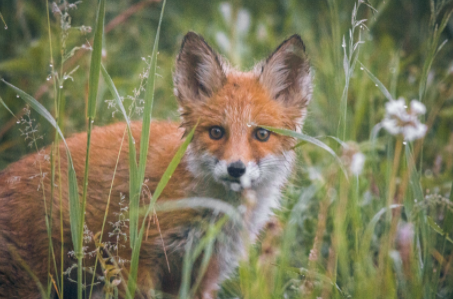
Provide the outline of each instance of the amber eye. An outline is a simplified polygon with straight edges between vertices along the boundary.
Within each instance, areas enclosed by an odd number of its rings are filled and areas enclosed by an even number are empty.
[[[262,142],[264,142],[268,140],[270,136],[270,132],[268,130],[261,128],[260,128],[256,130],[255,135],[256,139]]]
[[[220,127],[216,126],[212,127],[211,127],[209,131],[209,135],[211,139],[217,140],[221,139],[224,135],[224,129]]]

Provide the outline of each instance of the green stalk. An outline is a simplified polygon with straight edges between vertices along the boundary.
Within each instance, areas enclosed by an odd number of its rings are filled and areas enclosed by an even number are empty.
[[[80,211],[80,219],[78,235],[79,242],[78,243],[79,247],[75,250],[78,258],[78,284],[77,282],[78,290],[78,298],[82,299],[82,292],[83,288],[82,279],[83,267],[82,269],[83,255],[82,249],[83,247],[83,231],[85,219],[85,214],[87,194],[88,184],[90,147],[91,141],[91,136],[96,110],[96,101],[100,72],[102,49],[102,43],[104,30],[105,0],[99,0],[98,5],[96,21],[96,26],[92,53],[90,66],[89,87],[88,107],[87,114],[88,120],[87,143],[85,165],[85,170],[83,184],[82,203]]]
[[[198,123],[194,127],[190,132],[174,156],[161,178],[151,199],[146,212],[143,216],[141,227],[137,238],[133,248],[131,260],[129,277],[127,287],[127,298],[130,299],[134,298],[135,293],[136,289],[137,273],[138,269],[138,262],[142,240],[146,225],[146,220],[149,214],[153,211],[155,204],[157,200],[160,196],[171,177],[173,173],[176,169],[185,153],[190,142],[191,141]]]
[[[130,223],[130,237],[131,247],[133,247],[136,242],[139,221],[138,218],[139,203],[142,185],[144,179],[145,171],[147,164],[147,158],[149,145],[151,117],[154,100],[155,77],[157,65],[157,54],[161,27],[166,0],[164,0],[162,6],[157,30],[152,52],[150,66],[144,100],[145,102],[143,116],[139,159],[138,168],[138,172],[133,173],[130,168],[130,173],[133,178],[130,185],[130,211],[129,215]],[[135,156],[135,151],[133,153]]]
[[[388,209],[387,220],[389,221],[391,216],[390,207],[394,198],[395,193],[396,189],[396,179],[399,167],[401,154],[402,151],[403,141],[401,137],[399,137],[396,142],[394,154],[394,157],[392,169],[390,177],[388,191],[387,195],[386,208]]]
[[[51,73],[53,81],[54,93],[55,119],[58,125],[59,109],[58,92],[57,85],[56,76],[53,76],[54,72],[54,64],[52,42],[52,38],[50,24],[50,20],[49,5],[47,0],[46,3],[47,28],[49,39],[49,47],[50,55]],[[54,140],[54,145],[52,146],[50,155],[51,159],[51,181],[50,202],[51,206],[50,211],[50,217],[51,221],[53,212],[52,211],[54,194],[55,178],[55,159],[54,150],[58,152],[59,157],[58,137],[58,133],[59,132],[55,131]],[[60,226],[62,234],[61,237],[61,250],[60,255],[61,263],[61,275],[60,280],[61,284],[59,284],[58,271],[55,266],[55,275],[59,289],[60,289],[61,299],[63,299],[63,286],[64,276],[63,271],[64,259],[64,251],[63,245],[64,243],[63,234],[62,211],[61,196],[60,199]],[[49,246],[53,249],[52,241],[49,238]],[[52,229],[52,222],[50,222],[50,229]],[[54,256],[54,263],[56,263],[56,259]],[[61,169],[60,172],[61,175]]]
[[[73,164],[72,157],[70,153],[69,148],[59,127],[56,121],[47,109],[35,99],[31,96],[15,86],[7,82],[3,79],[1,79],[4,83],[14,90],[29,106],[39,114],[45,118],[56,130],[61,138],[66,149],[68,169],[69,197],[70,223],[71,221],[71,231],[75,248],[79,248],[78,243],[79,240],[75,237],[77,235],[80,212],[79,200],[78,193],[78,188],[75,170]]]

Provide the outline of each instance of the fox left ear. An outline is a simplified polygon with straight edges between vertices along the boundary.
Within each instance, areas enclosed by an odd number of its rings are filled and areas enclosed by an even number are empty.
[[[193,32],[188,32],[184,38],[181,49],[176,61],[176,68],[174,74],[174,78],[175,94],[180,101],[192,101],[203,100],[213,95],[217,90],[221,88],[226,80],[226,76],[221,65],[219,57],[204,40],[201,36]]]
[[[267,59],[261,66],[261,72],[259,76],[260,83],[267,88],[274,99],[280,101],[287,106],[292,107],[296,107],[300,109],[304,109],[310,101],[312,90],[312,85],[308,59],[305,53],[305,47],[300,36],[296,34],[292,36],[281,44]]]

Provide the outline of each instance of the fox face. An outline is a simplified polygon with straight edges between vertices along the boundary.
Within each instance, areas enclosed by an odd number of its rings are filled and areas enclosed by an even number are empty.
[[[268,126],[300,131],[311,95],[311,79],[309,73],[309,64],[304,52],[304,46],[299,36],[295,35],[282,43],[273,54],[263,62],[257,64],[251,72],[240,72],[231,67],[224,59],[214,52],[202,38],[194,33],[188,33],[184,40],[178,57],[174,76],[175,94],[179,100],[182,125],[186,132],[198,123],[197,129],[187,154],[189,170],[197,177],[222,185],[227,190],[237,192],[247,189],[256,189],[277,182],[283,184],[290,172],[295,157],[292,149],[295,144],[295,139],[278,135],[262,128]]]

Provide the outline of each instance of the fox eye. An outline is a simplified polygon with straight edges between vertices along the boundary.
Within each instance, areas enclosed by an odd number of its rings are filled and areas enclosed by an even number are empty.
[[[224,129],[218,126],[213,126],[215,127],[211,127],[209,131],[209,135],[211,139],[217,140],[221,139],[224,135]]]
[[[268,140],[270,136],[270,132],[268,130],[261,128],[260,128],[255,131],[255,138],[260,141],[263,142],[267,141]]]

